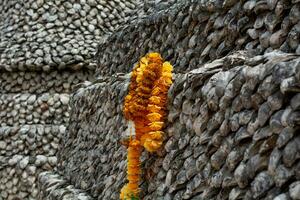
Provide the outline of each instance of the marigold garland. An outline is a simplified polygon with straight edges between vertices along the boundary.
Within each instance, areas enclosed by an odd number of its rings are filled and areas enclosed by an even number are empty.
[[[164,125],[164,120],[167,113],[166,104],[167,106],[167,95],[169,88],[172,83],[172,74],[173,66],[168,62],[164,62],[159,53],[148,53],[146,56],[141,58],[139,62],[134,68],[132,72],[128,95],[125,97],[124,108],[123,110],[125,118],[130,121],[133,121],[135,130],[134,138],[130,137],[128,148],[127,165],[127,175],[128,183],[122,188],[120,198],[122,199],[129,199],[133,196],[138,198],[139,192],[139,184],[141,171],[140,166],[140,156],[142,149],[142,145],[148,152],[155,152],[160,148],[163,142],[163,132],[161,131]]]
[[[127,178],[129,182],[122,188],[120,196],[121,199],[130,199],[131,196],[135,196],[134,197],[138,196],[139,192],[139,186],[138,186],[140,178],[140,159],[141,149],[140,142],[136,140],[132,140],[129,144],[128,150],[127,161],[128,162],[127,167]]]

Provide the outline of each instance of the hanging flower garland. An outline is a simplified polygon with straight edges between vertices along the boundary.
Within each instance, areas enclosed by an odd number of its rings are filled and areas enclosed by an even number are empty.
[[[155,152],[161,147],[163,140],[163,132],[161,131],[164,125],[164,120],[167,114],[167,95],[169,88],[172,83],[172,74],[173,66],[168,62],[164,62],[159,53],[148,53],[146,56],[141,58],[139,62],[135,67],[132,72],[128,95],[125,98],[124,107],[123,111],[125,118],[129,121],[130,129],[135,129],[130,134],[127,159],[127,175],[128,183],[122,188],[120,196],[122,200],[126,199],[137,198],[139,195],[139,184],[141,171],[140,166],[140,157],[143,147],[150,152]]]

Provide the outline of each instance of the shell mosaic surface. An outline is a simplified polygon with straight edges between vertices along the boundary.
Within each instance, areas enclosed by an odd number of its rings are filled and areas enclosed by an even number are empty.
[[[0,200],[62,200],[119,199],[120,191],[126,180],[126,149],[121,143],[127,128],[127,123],[122,114],[124,99],[127,94],[130,80],[129,73],[136,62],[148,52],[158,52],[174,66],[173,84],[168,93],[168,117],[163,146],[154,154],[143,151],[141,158],[142,168],[141,197],[146,200],[179,200],[183,199],[200,200],[236,199],[253,200],[259,199],[270,200],[299,199],[300,195],[300,55],[300,0],[294,0],[121,0],[70,0],[32,1],[0,0]]]
[[[174,4],[169,6],[165,9],[152,13],[148,17],[142,18],[136,23],[129,24],[99,44],[97,56],[99,66],[97,69],[97,75],[108,75],[112,73],[122,72],[127,73],[131,71],[131,66],[142,56],[151,51],[160,52],[165,59],[170,61],[174,65],[175,71],[182,72],[197,68],[208,61],[225,56],[229,53],[238,50],[245,50],[252,51],[257,54],[263,54],[278,49],[284,52],[293,52],[300,53],[299,38],[299,21],[300,17],[299,10],[299,1],[275,0],[250,0],[246,1],[232,0],[191,0],[189,1],[178,1]]]
[[[70,91],[80,82],[87,80],[91,80],[91,73],[80,71],[76,73],[54,71],[50,73],[24,72],[2,72],[0,80],[0,183],[0,199],[10,200],[15,198],[24,199],[38,199],[38,176],[41,172],[54,169],[57,165],[57,155],[59,147],[59,142],[61,138],[65,133],[69,120],[69,105]]]
[[[137,1],[114,1],[92,0],[68,1],[56,0],[50,1],[40,0],[34,1],[0,0],[0,129],[0,199],[10,200],[15,199],[40,199],[39,194],[41,190],[38,186],[38,175],[45,171],[56,169],[57,163],[57,154],[59,146],[59,141],[65,133],[69,120],[69,100],[70,94],[78,84],[92,79],[96,65],[93,57],[96,51],[97,43],[130,19],[133,20],[138,17],[136,11],[139,5]]]
[[[53,0],[49,1],[43,0],[28,0],[24,1],[12,0],[0,0],[0,31],[1,35],[0,40],[0,69],[10,71],[44,70],[68,68],[75,69],[82,67],[87,67],[93,59],[98,42],[102,40],[102,36],[110,33],[121,25],[134,17],[138,6],[138,1],[134,0],[114,0],[109,1],[103,0],[71,0],[67,1],[61,0]],[[93,65],[88,68],[95,68]]]
[[[299,55],[274,52],[261,56],[253,56],[243,52],[238,52],[229,56],[215,60],[187,73],[178,73],[174,75],[174,82],[169,91],[169,106],[168,125],[165,131],[167,135],[163,147],[155,154],[143,152],[141,160],[142,168],[141,194],[144,199],[195,199],[273,199],[298,198],[300,178],[299,169],[300,165],[299,144],[299,118],[300,112],[299,101],[300,60]],[[77,188],[84,189],[93,199],[118,199],[120,190],[126,180],[126,148],[119,144],[127,124],[122,114],[123,104],[130,79],[129,74],[117,74],[110,77],[99,79],[87,86],[83,86],[72,95],[69,130],[63,141],[59,159],[61,172],[67,180]]]

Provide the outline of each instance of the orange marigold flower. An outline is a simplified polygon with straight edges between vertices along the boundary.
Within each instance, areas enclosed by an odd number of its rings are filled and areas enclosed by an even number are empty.
[[[148,61],[157,62],[162,62],[162,59],[159,53],[153,52],[148,54],[147,55],[146,57],[150,60]]]
[[[161,88],[159,87],[154,87],[151,94],[155,96],[156,96],[162,92]]]
[[[151,139],[154,140],[161,140],[163,136],[163,132],[161,131],[154,131],[149,133]]]
[[[150,94],[152,90],[153,89],[145,86],[140,86],[142,87],[137,88],[135,91],[139,93],[141,92],[145,93],[149,93]]]
[[[152,122],[159,121],[161,119],[162,115],[158,113],[151,113],[147,115],[148,120]]]
[[[151,103],[155,104],[159,104],[161,100],[161,98],[157,96],[151,96],[149,99]]]
[[[144,143],[144,147],[148,150],[146,151],[153,152],[154,152],[158,150],[162,144],[162,141],[156,141],[148,140]]]
[[[164,62],[163,65],[162,70],[165,72],[172,72],[173,70],[173,66],[169,63],[171,62]]]
[[[151,113],[155,112],[159,112],[162,111],[162,107],[152,104],[148,104],[148,111]]]
[[[164,124],[164,122],[159,122],[155,121],[157,122],[151,122],[149,125],[149,126],[152,131],[156,131],[161,130]]]
[[[128,160],[127,169],[127,175],[128,183],[122,188],[120,196],[122,200],[129,198],[133,195],[138,197],[139,191],[139,183],[141,171],[140,168],[140,162],[139,158],[141,153],[141,145],[148,151],[151,152],[157,151],[162,144],[164,133],[161,131],[164,125],[163,119],[165,118],[166,114],[167,93],[172,82],[172,74],[173,66],[168,62],[163,62],[162,57],[157,53],[153,52],[148,54],[140,59],[138,63],[134,68],[131,75],[131,80],[128,94],[125,99],[123,111],[126,119],[133,121],[135,130],[134,139],[127,142],[128,149],[127,162]]]

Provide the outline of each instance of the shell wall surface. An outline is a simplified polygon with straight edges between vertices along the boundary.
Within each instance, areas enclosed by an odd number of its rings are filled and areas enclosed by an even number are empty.
[[[144,11],[147,15],[119,29],[99,43],[97,55],[98,65],[96,72],[97,78],[95,82],[79,89],[72,96],[69,129],[62,141],[62,147],[59,152],[59,171],[72,186],[83,190],[94,199],[118,199],[120,190],[126,179],[126,149],[119,143],[127,126],[122,115],[122,106],[129,82],[128,73],[140,57],[150,51],[158,51],[175,66],[175,82],[169,93],[169,110],[167,133],[164,148],[155,155],[143,154],[142,159],[144,169],[143,174],[144,180],[141,184],[143,199],[269,199],[297,199],[300,193],[299,170],[299,108],[298,104],[299,100],[299,56],[291,53],[299,53],[299,1],[272,0],[248,1],[200,0],[196,1],[144,1]],[[52,198],[56,188],[43,187],[48,190],[47,197]],[[58,199],[64,198],[65,193],[61,192]],[[47,181],[55,181],[49,174]],[[62,186],[59,191],[64,191]]]
[[[165,129],[166,134],[164,147],[156,154],[143,153],[142,157],[143,169],[142,196],[144,200],[157,199],[171,200],[190,199],[271,199],[298,198],[300,190],[300,149],[300,123],[299,119],[300,113],[300,59],[298,55],[275,52],[268,53],[262,56],[254,56],[243,51],[207,63],[194,70],[184,73],[175,73],[174,82],[169,91],[169,104],[168,125]],[[109,77],[101,77],[88,86],[83,86],[72,95],[69,129],[62,141],[62,147],[59,152],[59,170],[74,187],[84,190],[95,199],[118,199],[120,190],[126,179],[126,148],[119,143],[126,128],[126,123],[122,115],[122,106],[129,82],[129,74],[116,74]],[[59,199],[64,198],[62,193]]]
[[[300,195],[299,170],[299,58],[300,49],[299,42],[300,0],[169,0],[146,0],[142,1],[124,0],[70,0],[34,1],[0,0],[0,199],[94,199],[117,199],[126,176],[126,150],[119,142],[126,127],[122,114],[122,106],[129,82],[128,73],[139,58],[150,51],[157,51],[175,67],[175,82],[169,93],[169,115],[164,148],[154,155],[144,153],[142,157],[144,181],[141,185],[144,199],[274,199],[297,199]],[[94,53],[98,62],[96,80],[91,83],[95,67]],[[79,82],[84,82],[72,96],[69,104],[70,94]],[[274,50],[280,50],[289,54],[283,54]],[[238,49],[248,51],[235,53]]]
[[[56,169],[57,163],[57,155],[59,147],[59,142],[65,133],[69,120],[69,104],[70,92],[74,89],[77,84],[86,80],[91,80],[93,72],[88,70],[75,72],[67,71],[37,72],[2,72],[0,76],[0,199],[6,200],[19,199],[38,199],[40,191],[38,188],[38,175],[44,171],[50,171]]]
[[[28,0],[24,1],[12,0],[0,0],[0,70],[16,71],[41,70],[72,68],[86,67],[91,62],[97,46],[97,43],[101,41],[103,36],[110,33],[123,24],[130,20],[137,18],[137,11],[140,5],[138,0],[67,0],[53,0],[49,1],[45,0]],[[88,67],[93,69],[93,66]]]
[[[145,17],[141,18],[135,23],[129,24],[113,34],[105,40],[99,43],[97,57],[99,65],[97,72],[98,75],[107,75],[118,72],[122,72],[126,73],[130,72],[135,62],[141,57],[150,51],[154,51],[158,52],[166,59],[170,61],[178,72],[186,71],[197,68],[208,61],[223,57],[229,53],[238,50],[247,50],[252,51],[257,54],[263,54],[278,49],[285,52],[295,52],[300,53],[299,38],[300,40],[300,8],[299,1],[287,0],[250,0],[246,1],[232,0],[191,0],[187,1],[177,1],[173,4],[160,8],[166,2],[162,1],[160,4],[149,6],[149,10],[155,10]]]
[[[133,0],[49,0],[0,0],[0,143],[0,200],[26,199],[45,199],[42,188],[48,186],[54,186],[49,177],[59,180],[59,175],[43,172],[56,170],[59,141],[65,133],[69,120],[69,95],[78,83],[91,80],[94,75],[95,63],[93,58],[96,51],[97,44],[120,26],[128,21],[132,21],[139,17],[144,12],[137,12],[142,6],[139,1]],[[56,184],[63,185],[68,184],[63,181]],[[74,189],[74,195],[81,195]],[[37,175],[44,174],[39,180]],[[38,189],[38,180],[41,184]]]

